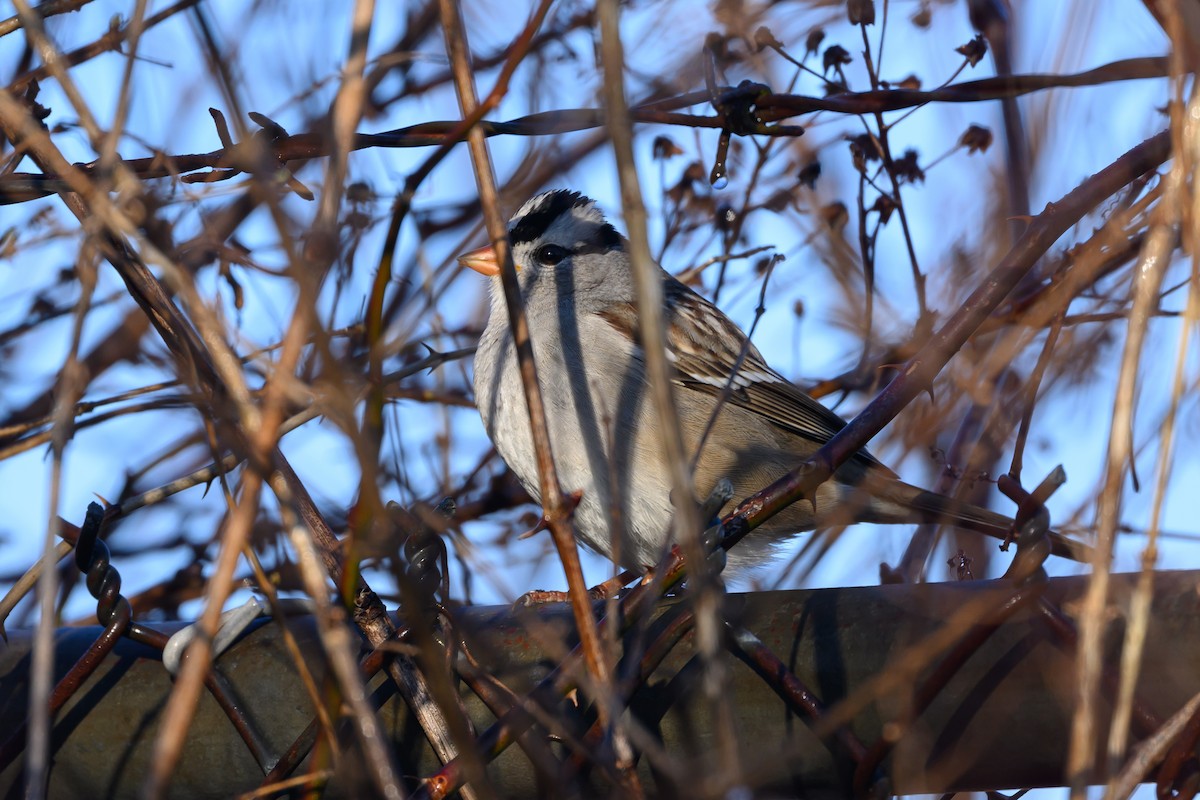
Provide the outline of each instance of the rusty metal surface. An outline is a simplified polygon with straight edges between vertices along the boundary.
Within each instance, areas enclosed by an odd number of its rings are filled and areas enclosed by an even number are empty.
[[[895,792],[909,793],[1061,784],[1075,678],[1071,651],[1031,610],[1002,625],[963,665],[903,734],[883,765]],[[761,593],[729,596],[729,613],[764,642],[829,709],[889,672],[902,657],[972,598],[998,588],[995,582]],[[49,797],[132,797],[138,794],[171,682],[154,649],[123,640],[56,717]],[[844,796],[855,765],[831,752],[752,669],[730,655],[733,706],[742,759],[760,787],[809,796]],[[231,692],[277,759],[309,723],[313,714],[274,625],[264,622],[216,662]],[[1140,691],[1141,700],[1162,719],[1200,689],[1200,573],[1166,572],[1158,575]],[[515,617],[509,608],[470,608],[457,613],[458,623],[474,652],[501,680],[519,692],[529,689],[555,665],[540,645],[550,630],[570,636],[570,614],[558,605]],[[171,789],[175,797],[222,797],[256,788],[264,774],[213,697],[204,695]],[[684,637],[631,700],[633,713],[660,737],[672,759],[706,758],[713,739],[695,700],[690,637]],[[407,776],[425,775],[438,766],[426,742],[382,676],[373,682],[384,708],[382,716]],[[0,730],[13,730],[27,714],[28,634],[15,630],[0,651]],[[854,715],[851,728],[861,741],[874,742],[910,709],[916,681],[904,680]],[[512,797],[536,796],[533,772],[519,748],[509,748],[488,769],[499,793]],[[95,639],[98,628],[60,630],[56,659],[61,675]],[[352,796],[364,788],[352,737],[344,738],[348,754],[334,782],[333,796]],[[314,671],[323,673],[312,619],[297,618],[291,624]],[[1055,579],[1048,582],[1047,597],[1069,609],[1085,585],[1084,579]],[[23,794],[20,759],[0,775],[0,797]],[[494,718],[464,685],[463,700],[481,730]],[[1125,608],[1132,581],[1119,575],[1112,596],[1117,611]],[[1109,662],[1114,664],[1123,620],[1118,612],[1110,625]],[[666,625],[682,604],[665,602],[655,624]],[[641,766],[648,788],[657,786],[644,761]],[[579,714],[566,702],[554,709],[566,715]]]

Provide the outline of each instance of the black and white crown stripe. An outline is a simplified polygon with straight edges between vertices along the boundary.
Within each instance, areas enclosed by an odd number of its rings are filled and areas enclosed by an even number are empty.
[[[543,237],[560,217],[570,213],[579,224],[579,233],[574,242],[562,243],[573,253],[588,253],[607,252],[623,246],[623,239],[619,232],[608,222],[592,200],[576,192],[567,190],[554,190],[537,196],[526,202],[513,218],[509,233],[510,240],[513,246],[534,242]]]

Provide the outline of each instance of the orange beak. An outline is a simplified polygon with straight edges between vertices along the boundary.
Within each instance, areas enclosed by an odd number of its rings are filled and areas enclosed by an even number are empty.
[[[500,266],[493,247],[489,244],[458,257],[459,263],[485,276],[491,277],[499,274]]]

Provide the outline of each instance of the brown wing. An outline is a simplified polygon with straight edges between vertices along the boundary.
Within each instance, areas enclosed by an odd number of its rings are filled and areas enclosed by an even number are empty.
[[[809,396],[769,366],[758,350],[734,323],[713,305],[675,279],[668,277],[664,282],[667,305],[674,311],[674,318],[668,321],[668,353],[676,369],[675,383],[683,389],[719,396],[729,387],[726,402],[753,412],[775,427],[822,445],[847,424],[845,420]],[[636,341],[636,311],[631,305],[608,311],[605,316],[614,327],[625,327]],[[865,450],[857,456],[873,465],[880,463]],[[686,317],[688,324],[678,324],[681,317]]]

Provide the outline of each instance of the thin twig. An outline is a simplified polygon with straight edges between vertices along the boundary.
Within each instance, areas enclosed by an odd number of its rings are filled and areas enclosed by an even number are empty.
[[[1109,785],[1104,795],[1105,800],[1125,800],[1130,797],[1139,784],[1143,782],[1150,771],[1160,761],[1184,728],[1200,708],[1200,694],[1196,694],[1182,707],[1152,736],[1141,743],[1135,753]]]
[[[688,596],[694,607],[697,651],[702,662],[704,692],[710,708],[720,756],[720,771],[715,779],[722,785],[733,785],[741,779],[728,696],[729,673],[719,658],[722,652],[720,612],[721,593],[700,538],[703,525],[696,504],[691,461],[685,449],[672,381],[673,367],[667,353],[667,322],[664,317],[664,291],[661,268],[654,263],[650,252],[646,218],[634,156],[632,124],[624,87],[625,59],[621,41],[618,0],[600,0],[597,9],[601,32],[601,51],[604,69],[603,93],[617,165],[624,215],[628,232],[640,337],[648,382],[658,427],[660,452],[668,467],[675,511],[672,532],[688,560],[690,589]],[[632,766],[630,754],[617,753],[627,771]]]
[[[1081,605],[1079,657],[1077,664],[1077,703],[1072,724],[1071,744],[1066,768],[1073,799],[1084,797],[1088,780],[1094,778],[1093,761],[1097,741],[1104,737],[1099,729],[1100,675],[1103,665],[1102,645],[1112,558],[1126,476],[1132,462],[1133,418],[1138,388],[1138,372],[1148,326],[1175,243],[1175,230],[1189,166],[1179,154],[1193,152],[1179,145],[1197,136],[1195,117],[1200,111],[1200,94],[1193,90],[1186,117],[1178,94],[1172,100],[1171,138],[1177,156],[1164,180],[1163,197],[1134,274],[1133,299],[1115,395],[1102,490],[1096,508],[1097,538],[1088,588]],[[1178,81],[1176,90],[1182,92],[1182,81]]]
[[[573,506],[559,484],[551,455],[545,409],[535,367],[528,324],[509,245],[505,223],[499,212],[493,173],[482,130],[475,125],[467,136],[488,234],[500,264],[503,287],[530,417],[532,434],[537,460],[541,493],[547,522],[566,575],[574,612],[589,671],[597,687],[611,686],[611,668],[601,645],[581,568],[570,517]],[[440,0],[447,45],[455,72],[455,83],[464,117],[477,108],[473,77],[470,71],[468,50],[458,9],[453,0]],[[599,703],[600,713],[608,715],[606,703]]]

